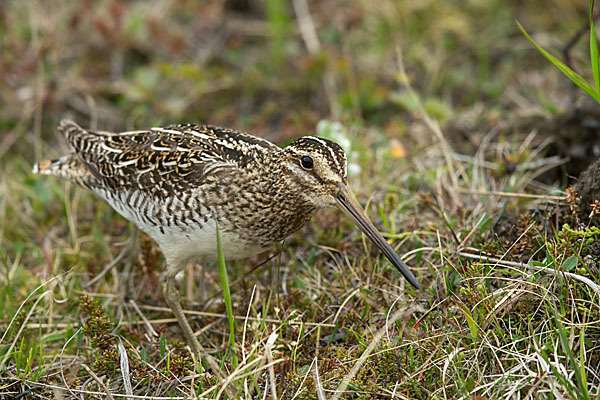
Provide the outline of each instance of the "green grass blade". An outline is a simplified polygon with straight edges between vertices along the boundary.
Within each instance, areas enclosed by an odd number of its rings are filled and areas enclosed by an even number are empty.
[[[579,392],[578,398],[587,400],[590,399],[585,371],[585,365],[580,365],[575,356],[573,351],[570,346],[567,330],[560,319],[558,312],[553,305],[551,309],[556,325],[556,329],[558,333],[563,350],[570,363],[575,375]]]
[[[540,342],[535,337],[535,335],[532,335],[532,340],[536,343],[537,353],[541,355],[541,356],[547,364],[555,378],[560,382],[563,387],[569,394],[573,398],[577,398],[576,388],[575,388],[573,383],[562,374],[551,361],[547,353],[544,349]]]
[[[463,313],[466,319],[470,332],[472,339],[476,341],[479,339],[478,335],[479,329],[478,325],[473,315],[469,309],[461,303],[457,302],[455,303]]]
[[[228,349],[226,355],[231,348],[232,351],[232,359],[235,369],[238,364],[238,360],[235,354],[235,320],[233,314],[231,297],[229,284],[227,271],[221,243],[220,233],[217,225],[216,233],[217,237],[217,247],[218,255],[219,273],[221,286],[223,293],[229,324],[230,332]]]
[[[593,87],[578,74],[562,62],[545,50],[534,41],[520,23],[516,21],[518,26],[521,31],[540,53],[545,57],[557,68],[574,83],[597,101],[600,102],[600,93],[596,91]]]
[[[585,367],[586,363],[585,364],[586,359],[585,346],[585,332],[583,328],[580,331],[579,344],[580,342],[579,355],[579,360],[580,374],[583,378],[584,392],[589,398],[589,393],[586,371]]]
[[[595,33],[594,25],[593,20],[593,9],[595,0],[590,0],[589,18],[590,32],[590,53],[592,66],[593,76],[594,81],[597,95],[600,96],[600,71],[599,54],[597,40]]]

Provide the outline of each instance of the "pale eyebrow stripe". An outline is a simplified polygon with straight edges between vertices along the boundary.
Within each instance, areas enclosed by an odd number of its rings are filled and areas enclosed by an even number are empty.
[[[306,136],[306,138],[308,138],[317,142],[322,145],[328,149],[334,162],[338,168],[338,172],[342,174],[344,173],[344,170],[338,161],[338,158],[335,153],[331,146],[325,141],[322,139],[318,137],[312,136]]]

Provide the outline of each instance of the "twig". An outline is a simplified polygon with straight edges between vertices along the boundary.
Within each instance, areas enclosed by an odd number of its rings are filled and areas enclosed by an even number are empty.
[[[136,302],[132,299],[131,298],[129,302],[136,312],[142,319],[142,321],[150,338],[157,337],[159,336],[157,332],[155,331],[150,322],[141,311]]]
[[[73,397],[77,397],[76,396],[74,392],[78,390],[71,389],[69,385],[68,385],[64,374],[63,363],[63,358],[64,352],[69,343],[81,332],[82,328],[79,328],[65,343],[62,347],[59,359],[60,371],[60,375],[64,385],[66,389],[70,392]]]
[[[316,390],[317,394],[318,400],[326,400],[326,396],[325,395],[321,384],[320,379],[318,368],[318,362],[316,357],[315,356],[314,363],[313,376]]]
[[[85,364],[81,364],[81,365],[90,375],[96,382],[105,392],[107,396],[110,400],[115,400],[112,394],[109,389],[99,377]]]
[[[159,319],[155,319],[143,321],[123,321],[120,325],[127,326],[133,326],[145,324],[147,323],[156,325],[173,323],[178,321],[174,318],[161,318]],[[57,329],[64,329],[72,325],[72,323],[56,323],[52,324],[46,323],[28,323],[23,326],[28,329],[35,329],[51,327]],[[335,324],[325,323],[320,323],[296,321],[287,321],[286,323],[292,326],[305,326],[335,328]],[[226,318],[225,314],[199,312],[193,311],[185,311],[183,313],[193,315],[201,315],[219,318]],[[270,318],[265,319],[252,317],[248,317],[248,321],[262,321],[276,324],[281,323],[284,321]],[[242,316],[234,316],[234,318],[242,320],[246,318]],[[168,308],[161,311],[170,311]],[[423,250],[423,247],[417,250]],[[4,327],[0,324],[0,328]]]
[[[306,387],[304,385],[305,382],[308,377],[309,374],[311,369],[312,369],[312,365],[317,361],[314,358],[309,367],[309,368],[305,374],[303,379],[298,387],[296,392],[292,398],[291,400],[295,400],[302,392]]]
[[[227,314],[187,310],[183,310],[184,314],[208,317],[226,318]],[[291,321],[287,321],[288,324],[293,325],[318,326],[327,327],[335,327],[335,324],[307,322]],[[270,323],[281,323],[282,320],[270,318],[264,318],[248,317],[248,320],[253,321],[262,321]],[[167,312],[171,312],[170,308],[154,306],[147,305],[143,305],[139,308],[151,310]],[[234,315],[234,318],[242,320],[246,319],[246,316],[238,315]]]
[[[297,21],[302,37],[309,52],[313,54],[318,52],[320,49],[320,45],[318,37],[316,33],[312,17],[311,17],[308,5],[306,0],[294,0],[293,3],[294,9],[297,16]]]
[[[266,344],[265,349],[267,361],[269,364],[269,369],[268,367],[270,386],[271,384],[272,399],[277,400],[277,387],[275,379],[275,373],[273,367],[273,361],[274,363],[273,357],[272,350],[275,343],[278,337],[277,331],[273,331],[269,337]]]
[[[458,188],[457,190],[462,193],[478,195],[490,195],[506,197],[539,199],[556,201],[554,200],[565,200],[568,196],[560,196],[540,195],[524,193],[503,192],[499,191],[485,191],[475,190],[463,188]]]
[[[560,273],[567,277],[577,280],[589,286],[596,294],[600,295],[600,286],[599,286],[588,278],[577,274],[550,268],[523,263],[509,261],[491,257],[463,252],[458,252],[457,254],[462,257],[483,261],[497,263],[495,265],[517,267],[524,267],[531,270],[543,271],[549,274],[558,274]]]

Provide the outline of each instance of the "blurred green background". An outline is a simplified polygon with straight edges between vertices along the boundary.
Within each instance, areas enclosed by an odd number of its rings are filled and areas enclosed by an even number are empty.
[[[126,130],[176,122],[203,122],[245,129],[280,143],[314,130],[318,121],[325,118],[387,130],[387,137],[404,137],[414,105],[399,83],[398,58],[401,52],[409,79],[430,113],[443,122],[479,105],[478,118],[502,118],[502,113],[528,107],[534,112],[540,104],[547,110],[561,109],[569,99],[569,83],[555,73],[517,30],[515,17],[544,45],[558,52],[585,23],[588,4],[583,1],[382,1],[350,0],[293,1],[273,0],[60,1],[4,0],[0,12],[0,130],[2,134],[2,155],[19,153],[41,157],[41,147],[59,140],[53,129],[61,118],[73,118],[83,126],[109,130]],[[574,52],[575,67],[585,52]]]

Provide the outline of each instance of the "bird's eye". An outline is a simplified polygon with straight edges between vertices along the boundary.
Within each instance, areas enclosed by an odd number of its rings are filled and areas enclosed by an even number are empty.
[[[301,159],[301,164],[303,168],[308,169],[312,169],[314,165],[314,163],[313,159],[309,156],[303,156]]]

